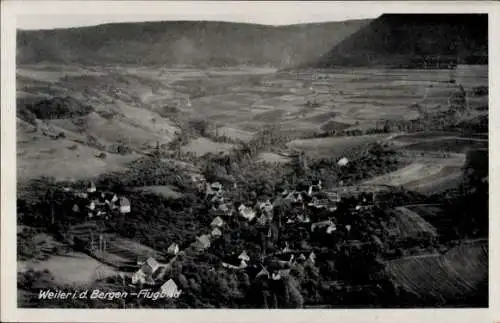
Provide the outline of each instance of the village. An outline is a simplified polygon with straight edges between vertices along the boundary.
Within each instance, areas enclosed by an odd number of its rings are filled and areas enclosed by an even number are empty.
[[[264,249],[260,255],[253,255],[245,249],[221,259],[220,264],[225,270],[246,272],[252,280],[262,280],[277,281],[287,278],[296,264],[314,264],[317,260],[315,249],[303,241],[280,239],[279,232],[288,227],[305,231],[312,236],[330,236],[332,241],[337,241],[343,245],[363,245],[356,237],[356,223],[343,220],[340,224],[336,217],[337,208],[343,197],[348,197],[356,201],[347,211],[352,217],[373,208],[376,203],[377,191],[387,189],[383,187],[352,187],[342,186],[325,188],[321,179],[313,180],[308,187],[301,190],[278,189],[277,196],[264,200],[256,200],[243,203],[235,201],[236,184],[226,189],[220,181],[210,183],[197,178],[197,187],[206,204],[208,215],[212,217],[210,224],[210,231],[201,233],[184,251],[176,241],[172,241],[165,255],[144,255],[137,258],[135,264],[113,263],[112,247],[108,244],[110,234],[103,229],[105,221],[112,221],[118,217],[134,217],[134,208],[128,198],[111,192],[98,190],[93,182],[89,182],[85,191],[73,191],[65,187],[66,192],[71,191],[75,200],[72,210],[81,221],[69,230],[68,241],[77,248],[81,248],[97,259],[120,268],[120,279],[127,289],[138,291],[145,289],[158,292],[168,298],[178,298],[181,293],[179,285],[175,278],[167,276],[177,257],[202,253],[212,245],[226,233],[241,226],[253,226],[262,232],[266,240],[275,241],[279,249],[268,253]],[[348,161],[345,157],[339,161],[339,166],[345,166]]]

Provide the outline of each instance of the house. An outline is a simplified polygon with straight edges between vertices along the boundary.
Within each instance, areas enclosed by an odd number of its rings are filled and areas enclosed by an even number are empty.
[[[167,253],[173,255],[177,255],[179,251],[179,245],[177,243],[173,243],[168,247],[167,252]]]
[[[262,269],[257,273],[256,278],[262,277],[265,278],[269,279],[270,278],[270,274],[268,270],[264,267],[262,267]]]
[[[288,242],[287,243],[286,241],[285,246],[282,250],[283,253],[288,253],[292,251],[289,247]]]
[[[214,228],[211,232],[211,236],[215,237],[219,237],[223,234],[222,233],[220,229],[216,227],[217,228]]]
[[[317,230],[318,229],[325,229],[335,224],[330,220],[325,220],[327,221],[322,221],[314,223],[311,226],[311,231],[313,232]]]
[[[224,204],[220,204],[218,208],[216,210],[217,213],[223,215],[228,216],[232,216],[233,214],[233,210],[231,206],[231,208],[226,205],[228,204],[222,203]]]
[[[337,229],[335,224],[332,224],[328,226],[326,230],[326,233],[329,234],[330,234],[336,231]]]
[[[337,163],[337,165],[341,167],[346,166],[349,162],[349,160],[345,157],[341,158]]]
[[[302,253],[301,253],[297,259],[301,261],[305,261],[306,259],[305,255]]]
[[[168,280],[168,281],[163,284],[160,288],[161,295],[165,295],[166,298],[178,298],[182,291],[178,288],[177,284],[171,279]]]
[[[132,212],[131,211],[131,207],[130,202],[126,197],[120,197],[118,201],[119,211],[119,212],[123,214]]]
[[[154,274],[154,272],[160,267],[159,263],[153,258],[151,257],[146,260],[146,262],[142,265],[141,269],[146,275],[150,276]]]
[[[202,250],[206,249],[209,247],[210,247],[211,242],[210,240],[210,236],[205,234],[206,235],[198,236],[194,244],[195,247]]]
[[[349,232],[350,232],[351,229],[351,225],[345,225],[345,227],[348,233]]]
[[[72,211],[76,213],[80,212],[80,207],[76,204],[74,204],[72,210]]]
[[[222,262],[222,266],[226,268],[233,269],[244,269],[248,267],[247,262],[248,260],[243,259],[239,257],[238,258],[232,257],[229,258]]]
[[[241,216],[249,221],[253,220],[254,219],[256,215],[255,211],[250,208],[247,207],[242,204],[239,208],[239,212]]]
[[[132,284],[136,285],[137,284],[145,284],[147,276],[142,269],[137,270],[132,276]]]
[[[87,208],[90,210],[95,210],[95,208],[96,206],[94,201],[92,201],[88,204]]]
[[[313,184],[309,186],[308,195],[311,196],[316,193],[318,193],[320,192],[322,188],[322,184],[321,180],[315,180],[311,183]]]
[[[243,251],[238,257],[238,259],[245,261],[249,261],[250,259],[246,251]]]
[[[316,256],[314,252],[312,251],[309,255],[308,260],[314,264],[316,259]]]
[[[223,226],[225,222],[224,221],[221,217],[217,216],[211,223],[210,225],[213,227],[221,227]]]
[[[94,183],[93,182],[89,182],[86,189],[88,193],[92,193],[96,192],[96,187]]]

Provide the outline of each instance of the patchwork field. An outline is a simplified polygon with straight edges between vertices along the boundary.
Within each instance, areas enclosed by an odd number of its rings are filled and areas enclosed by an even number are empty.
[[[332,137],[328,138],[302,139],[294,140],[288,143],[288,147],[292,149],[302,150],[312,157],[340,157],[344,154],[346,150],[353,149],[371,144],[384,139],[388,135],[380,134],[375,135],[369,135],[349,137]]]
[[[223,69],[219,68],[198,69],[188,68],[104,67],[77,67],[49,64],[33,64],[18,67],[17,74],[18,99],[39,100],[43,98],[70,96],[91,106],[95,111],[81,117],[67,117],[38,120],[32,133],[18,133],[18,155],[21,179],[37,177],[41,174],[63,178],[84,177],[123,167],[126,161],[138,157],[127,153],[114,156],[113,152],[117,145],[141,154],[153,148],[158,143],[167,143],[175,137],[177,119],[204,118],[218,124],[217,134],[240,140],[247,141],[266,124],[279,124],[281,129],[292,132],[298,136],[312,132],[374,127],[379,119],[404,120],[417,118],[420,114],[409,106],[417,103],[431,110],[446,103],[450,94],[456,91],[461,83],[470,95],[472,108],[487,106],[487,95],[474,95],[474,88],[487,85],[487,67],[465,66],[455,71],[456,84],[450,83],[450,70],[391,70],[362,68],[288,72],[275,73],[273,69],[244,67]],[[289,146],[306,150],[319,156],[341,154],[344,148],[376,141],[378,136],[335,138],[292,141]],[[439,140],[424,142],[398,138],[412,149],[430,150],[437,146],[446,151],[463,151],[467,146],[484,147],[485,143],[470,139],[460,139],[441,136]],[[205,139],[198,139],[182,148],[197,154],[226,152],[230,145],[215,143]],[[66,160],[67,168],[51,167],[57,157]],[[44,139],[64,132],[64,137]],[[102,151],[108,156],[104,159],[96,158]],[[79,148],[72,151],[63,147],[75,145]]]

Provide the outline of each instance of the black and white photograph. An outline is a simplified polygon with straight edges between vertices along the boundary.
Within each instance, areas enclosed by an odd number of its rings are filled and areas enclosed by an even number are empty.
[[[402,309],[489,308],[489,76],[489,14],[485,12],[389,12],[382,5],[371,11],[357,11],[334,1],[312,3],[310,8],[299,2],[252,2],[249,9],[237,2],[197,3],[154,1],[168,10],[124,15],[85,12],[17,15],[15,31],[15,158],[15,207],[9,217],[16,220],[15,264],[17,291],[8,296],[16,299],[18,309]]]

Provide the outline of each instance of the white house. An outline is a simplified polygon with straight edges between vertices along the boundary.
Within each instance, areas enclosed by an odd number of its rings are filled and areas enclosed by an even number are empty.
[[[90,182],[87,187],[87,192],[90,193],[96,192],[96,187],[94,183],[92,182]]]
[[[220,227],[224,225],[224,221],[221,217],[217,216],[211,223],[210,225],[213,227]]]
[[[173,243],[168,247],[167,252],[168,253],[172,255],[177,255],[179,251],[179,245],[177,243]]]
[[[337,165],[341,167],[346,166],[349,162],[349,160],[345,157],[341,158],[337,163]]]
[[[244,261],[249,261],[250,259],[246,251],[243,251],[238,257],[238,259],[240,259]]]
[[[132,284],[137,284],[142,283],[143,285],[146,281],[147,276],[145,272],[141,269],[137,270],[132,276]]]
[[[91,201],[87,207],[89,210],[94,210],[95,208],[95,202],[93,201]]]
[[[120,197],[118,201],[119,209],[120,213],[124,213],[123,214],[132,212],[131,211],[131,207],[130,202],[126,197]]]
[[[316,256],[314,252],[311,252],[308,258],[308,260],[312,262],[313,263],[315,262],[316,258]]]
[[[211,232],[211,236],[216,237],[218,237],[222,235],[222,233],[220,229],[216,227],[217,228],[214,228]]]
[[[247,207],[242,204],[239,208],[240,214],[243,217],[249,221],[250,221],[255,218],[256,214],[255,211],[250,208]]]
[[[168,298],[178,298],[180,295],[182,291],[178,288],[177,284],[171,279],[168,280],[168,281],[163,284],[160,288],[160,292]]]

